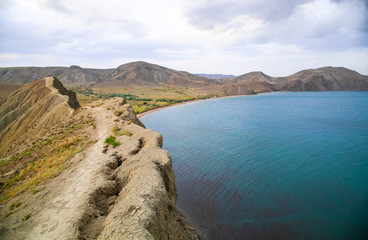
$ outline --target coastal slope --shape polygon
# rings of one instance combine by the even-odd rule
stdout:
[[[169,153],[162,149],[163,140],[161,134],[145,128],[136,116],[130,105],[122,98],[104,99],[94,103],[94,107],[78,108],[77,102],[66,105],[54,97],[60,93],[49,90],[47,81],[53,86],[59,83],[55,78],[46,78],[24,86],[25,88],[38,89],[37,94],[48,100],[51,105],[57,106],[61,103],[66,110],[54,124],[44,125],[47,139],[56,139],[60,151],[67,148],[73,148],[73,141],[60,145],[63,140],[56,137],[67,132],[65,137],[73,135],[74,131],[85,130],[83,136],[76,141],[85,141],[88,146],[68,160],[63,170],[46,181],[33,184],[14,195],[4,196],[13,180],[34,163],[26,161],[29,154],[39,154],[32,152],[22,155],[11,149],[1,161],[2,165],[15,164],[13,159],[20,161],[15,170],[7,168],[1,173],[2,184],[0,212],[3,219],[0,223],[0,238],[5,239],[198,239],[194,231],[176,209],[176,199],[177,195],[171,157]],[[21,99],[24,88],[13,94],[9,99]],[[48,147],[49,141],[41,140],[43,149]],[[6,109],[10,109],[10,100],[6,100]],[[23,175],[25,180],[33,176],[29,175]],[[51,114],[52,111],[46,111],[42,115]],[[25,113],[20,115],[39,117]],[[36,186],[37,191],[29,191]],[[60,90],[62,85],[53,88]],[[29,144],[36,146],[38,142]],[[67,104],[67,99],[63,97]],[[37,147],[33,147],[34,152]]]
[[[43,132],[44,129],[52,125],[63,116],[68,113],[73,113],[75,109],[80,108],[75,93],[66,89],[57,78],[48,77],[33,82],[24,86],[16,91],[5,99],[0,100],[0,157],[9,150],[17,147],[16,144],[12,147],[12,143],[25,141],[33,136]]]

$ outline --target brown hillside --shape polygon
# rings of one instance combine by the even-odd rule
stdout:
[[[75,113],[49,128],[49,132],[40,141],[36,141],[19,154],[15,154],[1,165],[2,174],[0,180],[0,238],[9,240],[26,239],[54,240],[63,239],[109,239],[113,240],[128,239],[178,239],[199,240],[194,231],[176,209],[176,199],[177,195],[171,157],[169,153],[162,149],[163,140],[160,134],[145,128],[136,116],[132,108],[124,99],[118,98],[97,100],[94,108],[79,109]],[[48,174],[50,166],[55,170]],[[88,147],[80,145],[87,141]],[[37,81],[41,88],[43,81]]]
[[[64,85],[69,86],[88,86],[92,84],[101,82],[109,79],[114,69],[96,69],[82,68],[78,66],[74,66],[67,67],[20,67],[4,68],[0,68],[0,83],[22,84],[26,84],[41,78],[47,77],[49,75],[57,77]]]
[[[0,98],[4,98],[8,96],[17,90],[22,87],[22,85],[14,84],[6,84],[0,83]]]
[[[175,70],[144,62],[134,62],[119,66],[112,75],[111,79],[93,86],[97,88],[133,86],[162,86],[193,87],[200,87],[210,85],[218,85],[219,83],[214,80],[201,77],[185,72]]]
[[[94,69],[82,68],[78,66],[73,65],[60,75],[54,75],[52,76],[57,76],[60,81],[67,86],[89,86],[89,85],[105,81],[110,78],[113,73],[114,69]]]
[[[304,70],[287,77],[288,82],[283,84],[278,84],[276,87],[281,90],[286,91],[368,91],[368,77],[360,74],[356,72],[345,68],[339,67],[323,67],[323,68]]]
[[[55,78],[49,77],[35,81],[24,86],[0,102],[0,155],[5,155],[8,150],[12,148],[12,144],[24,140],[29,140],[33,136],[39,134],[44,129],[54,123],[65,115],[72,113],[75,109],[80,107],[76,97],[75,93],[65,89],[59,80]]]
[[[21,84],[26,84],[45,77],[49,74],[53,76],[58,76],[65,72],[68,69],[65,67],[12,67],[10,68],[0,68],[0,82],[2,83]]]
[[[225,80],[225,83],[237,84],[241,84],[253,82],[260,82],[273,83],[271,84],[284,82],[288,79],[284,78],[277,78],[269,76],[263,73],[264,72],[253,72],[247,73],[243,75],[233,78]]]

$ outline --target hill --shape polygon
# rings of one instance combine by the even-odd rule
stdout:
[[[26,67],[4,68],[0,68],[0,83],[21,84],[25,84],[49,75],[57,77],[63,84],[70,87],[83,86],[92,86],[96,88],[110,88],[138,86],[144,86],[146,87],[167,85],[181,87],[199,87],[212,84],[217,85],[217,81],[198,76],[185,72],[175,70],[144,62],[134,62],[132,63],[124,64],[115,69],[94,69],[82,68],[78,66],[62,67]]]
[[[51,77],[38,80],[24,86],[6,98],[1,100],[0,101],[0,153],[5,153],[13,147],[10,147],[13,143],[22,141],[35,135],[56,122],[61,117],[72,112],[80,106],[76,98],[75,93],[65,89],[58,79]]]
[[[94,69],[82,68],[78,66],[73,65],[69,67],[22,67],[4,68],[0,68],[0,83],[21,84],[25,84],[36,80],[42,78],[49,76],[54,76],[58,78],[64,85],[69,86],[88,86],[92,84],[97,83],[104,81],[110,77],[114,69]]]
[[[217,74],[206,74],[200,73],[202,74],[193,74],[201,77],[204,77],[210,79],[214,79],[218,80],[230,78],[234,78],[237,77],[233,75]]]
[[[98,88],[112,88],[116,87],[137,86],[151,87],[158,86],[165,86],[188,87],[200,87],[208,85],[216,85],[219,83],[214,80],[209,79],[202,77],[197,76],[189,73],[175,70],[167,68],[157,65],[144,62],[134,62],[119,66],[113,73],[111,78],[98,84],[93,85],[93,87]]]
[[[22,85],[14,84],[12,84],[0,83],[0,99],[3,98],[7,97],[9,95],[15,91],[22,87]]]
[[[294,74],[287,77],[287,82],[276,85],[276,88],[282,91],[368,91],[368,77],[360,74],[354,71],[341,67],[323,67],[323,68],[304,70]]]
[[[169,153],[162,149],[163,140],[160,134],[145,128],[136,116],[131,106],[122,98],[103,99],[93,103],[95,107],[80,108],[74,93],[64,88],[60,81],[52,76],[27,84],[0,102],[1,131],[0,144],[1,149],[0,168],[0,239],[113,239],[198,239],[194,231],[176,209],[176,199],[177,195],[171,157]]]
[[[367,77],[356,72],[342,67],[326,67],[315,69],[304,70],[289,76],[283,77],[274,77],[267,75],[262,72],[251,72],[237,77],[216,79],[209,78],[217,78],[230,75],[203,74],[200,76],[181,71],[174,70],[157,65],[140,61],[121,65],[114,69],[94,69],[82,68],[78,66],[62,67],[48,67],[42,68],[34,67],[0,68],[0,83],[13,84],[23,84],[48,75],[56,76],[65,85],[71,87],[85,87],[90,88],[83,91],[88,94],[94,89],[101,94],[118,93],[125,94],[130,93],[137,94],[141,94],[140,98],[147,98],[158,99],[174,97],[185,98],[192,98],[198,95],[205,96],[222,96],[279,91],[365,91],[367,90]]]

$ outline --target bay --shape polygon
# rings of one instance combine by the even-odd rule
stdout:
[[[196,229],[203,239],[367,239],[368,215],[368,92],[280,92],[276,93],[215,99],[186,104],[158,111],[145,116],[141,120],[147,127],[161,133],[164,139],[164,149],[168,150],[172,156],[178,194],[177,205],[179,209]]]

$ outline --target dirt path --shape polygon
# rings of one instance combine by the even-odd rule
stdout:
[[[106,114],[102,108],[95,108],[93,111],[96,121],[96,136],[92,137],[100,139],[97,143],[91,146],[87,151],[84,159],[77,164],[73,169],[64,172],[46,187],[52,191],[47,195],[52,199],[45,201],[50,204],[44,205],[42,211],[32,218],[37,221],[34,227],[28,235],[26,239],[75,239],[75,236],[78,236],[78,222],[85,209],[89,204],[89,193],[104,181],[102,176],[99,171],[107,156],[102,153],[103,145],[103,140],[109,132],[104,120]]]

